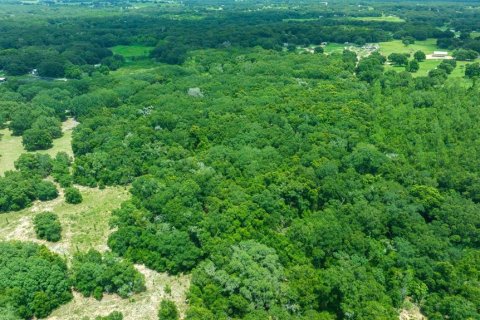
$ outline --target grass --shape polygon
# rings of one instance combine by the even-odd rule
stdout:
[[[109,228],[108,223],[113,209],[119,207],[120,203],[127,199],[129,195],[125,188],[108,188],[101,190],[97,189],[80,187],[83,198],[83,203],[75,205],[66,203],[62,195],[52,201],[40,202],[36,202],[30,207],[17,212],[4,213],[0,215],[0,240],[10,240],[33,241],[45,244],[52,250],[69,258],[78,250],[84,251],[93,248],[103,251],[106,249],[106,240],[108,236]],[[32,219],[38,212],[50,211],[57,214],[62,225],[62,239],[56,243],[50,243],[36,239],[33,228]]]
[[[395,16],[383,16],[379,17],[353,17],[349,19],[353,20],[366,21],[371,22],[369,21],[378,22],[385,22],[400,23],[405,22],[405,20],[399,17]]]
[[[392,53],[409,53],[413,55],[414,52],[421,50],[426,54],[430,54],[437,50],[436,39],[428,39],[424,41],[417,41],[413,44],[406,46],[403,44],[401,40],[396,40],[385,42],[379,42],[380,48],[380,53],[386,56],[390,55]]]
[[[480,37],[480,32],[478,31],[475,31],[471,32],[471,38],[476,39],[474,38]]]
[[[110,48],[114,54],[118,54],[123,56],[127,59],[136,58],[148,57],[150,53],[153,49],[154,47],[145,46],[137,45],[128,45],[130,46],[123,45],[120,45]]]
[[[0,141],[0,175],[3,175],[6,171],[14,169],[14,163],[22,153],[28,152],[23,148],[22,141],[22,137],[18,136],[12,136],[10,130],[4,129],[0,131],[1,136]],[[71,156],[73,156],[73,152],[71,146],[71,140],[73,129],[76,124],[73,119],[69,119],[62,124],[63,136],[55,140],[54,139],[52,149],[35,151],[44,154],[48,154],[53,157],[59,152],[65,152]]]
[[[328,43],[324,48],[324,52],[328,54],[336,52],[343,52],[345,45],[344,44],[334,43]]]

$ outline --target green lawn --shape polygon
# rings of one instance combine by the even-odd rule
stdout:
[[[328,54],[336,52],[343,52],[345,45],[344,44],[334,43],[328,43],[324,48],[324,52]]]
[[[405,22],[405,20],[399,17],[395,16],[383,16],[379,17],[357,17],[349,18],[353,20],[368,21],[372,21],[387,22],[400,23]]]
[[[137,45],[132,45],[128,46],[122,45],[121,45],[110,48],[114,54],[118,54],[124,56],[126,59],[138,57],[148,57],[151,51],[154,47],[145,46]]]
[[[416,41],[414,44],[407,46],[404,45],[401,40],[396,40],[385,42],[379,42],[380,48],[380,53],[386,56],[390,55],[392,53],[408,53],[412,54],[419,50],[423,51],[426,54],[430,54],[434,51],[438,49],[436,43],[436,39],[428,39],[424,41]]]

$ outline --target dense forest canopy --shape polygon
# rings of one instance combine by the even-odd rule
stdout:
[[[430,320],[480,319],[480,125],[480,65],[480,4],[476,2],[279,1],[65,1],[15,2],[0,3],[0,125],[2,139],[21,139],[22,150],[11,169],[0,175],[0,212],[4,215],[37,205],[39,201],[63,201],[66,207],[81,205],[86,188],[127,187],[131,196],[112,212],[105,253],[94,249],[84,252],[69,244],[70,251],[59,256],[50,242],[65,242],[62,217],[55,212],[32,212],[32,229],[43,246],[26,242],[0,242],[0,313],[10,320],[43,318],[73,298],[72,290],[101,301],[107,293],[131,300],[147,291],[147,282],[138,265],[170,275],[191,275],[186,310],[179,310],[174,302],[164,296],[154,312],[159,319],[359,319],[398,319],[400,313],[415,305]],[[71,143],[73,158],[65,152],[47,154],[65,134],[64,121],[74,118],[76,125]],[[114,311],[96,319],[122,319],[124,314]]]

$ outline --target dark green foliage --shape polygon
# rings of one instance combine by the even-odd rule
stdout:
[[[62,228],[59,220],[57,215],[53,213],[49,212],[44,212],[36,215],[33,221],[35,232],[38,238],[41,239],[53,242],[58,242],[61,238],[61,234]]]
[[[454,58],[460,61],[470,61],[476,59],[479,55],[479,53],[478,52],[474,50],[458,49],[459,50],[455,50],[452,55],[453,55]]]
[[[55,181],[59,183],[63,188],[70,187],[72,183],[72,178],[70,174],[70,167],[72,159],[67,154],[62,152],[57,154],[55,158],[52,162],[52,175]]]
[[[472,64],[467,64],[465,68],[465,76],[469,78],[480,77],[480,63],[474,63]]]
[[[33,129],[46,130],[48,131],[53,139],[59,138],[62,136],[61,123],[56,117],[52,117],[40,116],[33,122],[32,127]]]
[[[16,172],[7,172],[4,177],[0,177],[0,212],[12,211],[20,210],[29,206],[35,200],[50,200],[56,198],[58,194],[55,186],[50,181],[42,181],[42,178],[30,172]]]
[[[51,134],[49,130],[45,129],[32,129],[34,128],[26,130],[23,134],[22,139],[22,143],[25,149],[28,151],[45,150],[51,148],[53,144],[53,139]]]
[[[52,310],[69,301],[72,297],[70,289],[70,284],[67,277],[67,268],[65,262],[59,257],[51,252],[45,247],[30,243],[10,242],[0,243],[0,310],[10,310],[9,313],[23,319],[30,319],[34,316],[38,318],[44,318],[48,316]]]
[[[113,252],[130,261],[173,274],[192,272],[192,284],[188,293],[187,319],[358,319],[396,319],[406,300],[416,304],[429,319],[478,319],[480,164],[478,143],[480,115],[475,66],[466,68],[474,81],[455,77],[455,61],[444,61],[426,76],[412,76],[426,56],[419,51],[412,56],[397,53],[389,57],[391,64],[404,66],[408,71],[384,70],[385,58],[377,53],[361,58],[349,50],[319,54],[305,54],[304,50],[326,42],[363,44],[398,39],[406,44],[435,37],[439,46],[461,59],[473,59],[480,51],[480,41],[467,35],[480,28],[475,10],[462,3],[369,2],[362,4],[295,2],[296,9],[269,1],[262,10],[251,1],[226,2],[220,11],[205,10],[206,2],[194,0],[178,7],[161,4],[117,13],[117,7],[95,8],[95,18],[89,16],[90,9],[69,5],[69,15],[62,17],[63,5],[43,6],[41,19],[32,9],[28,12],[39,19],[33,40],[30,25],[13,24],[15,19],[1,19],[0,68],[13,74],[32,69],[49,60],[62,64],[71,80],[64,82],[10,80],[0,86],[0,124],[21,135],[29,130],[46,130],[52,137],[59,133],[59,121],[73,115],[81,124],[73,132],[74,163],[64,153],[49,161],[25,158],[17,164],[19,171],[0,179],[0,210],[21,209],[39,197],[37,183],[48,173],[65,188],[74,183],[101,188],[111,185],[130,185],[132,197],[113,213],[111,234],[108,243]],[[74,273],[79,290],[100,300],[105,291],[131,295],[131,267],[110,267],[119,263],[118,258],[93,252],[76,259]],[[110,72],[124,63],[108,49],[119,44],[155,47],[150,57],[129,60],[120,72]],[[45,295],[37,294],[35,306],[48,305]],[[406,22],[377,21],[394,14]],[[191,88],[201,88],[202,98],[188,95]],[[0,309],[11,315],[11,305]],[[445,25],[456,31],[438,29]],[[123,291],[116,285],[128,283]]]
[[[106,253],[103,257],[99,252],[92,249],[85,253],[77,253],[74,257],[71,271],[74,288],[87,297],[93,296],[100,301],[104,293],[115,293],[125,299],[133,294],[141,292],[145,290],[145,281],[143,275],[134,268],[133,264],[124,260],[121,260],[110,253]]]
[[[406,67],[406,71],[413,73],[417,72],[418,71],[420,66],[417,60],[413,60],[409,61],[407,66]]]
[[[443,60],[438,66],[437,68],[440,69],[444,70],[447,74],[451,74],[454,69],[455,69],[456,65],[456,61],[454,60]]]
[[[67,187],[65,190],[65,200],[67,203],[74,204],[78,204],[82,202],[83,200],[83,198],[80,192],[77,188],[71,187]]]
[[[424,52],[420,50],[414,53],[414,59],[420,62],[424,61],[426,58],[426,56]]]
[[[36,183],[35,184],[35,190],[36,198],[41,201],[45,201],[52,200],[58,197],[58,191],[56,187],[52,182],[48,181],[40,181]]]
[[[179,319],[179,315],[178,310],[174,302],[172,301],[163,299],[161,302],[158,314],[158,319],[161,320],[177,320]]]
[[[59,62],[53,61],[44,61],[38,65],[38,74],[41,76],[46,77],[50,77],[54,78],[63,77],[65,74],[65,68],[63,64]]]
[[[20,156],[15,162],[15,168],[19,171],[25,174],[32,175],[37,175],[43,178],[49,176],[52,171],[52,160],[49,155],[46,155],[38,153],[25,153],[20,155]]]
[[[388,56],[388,60],[393,64],[397,66],[406,66],[408,63],[408,55],[399,53],[393,53]]]

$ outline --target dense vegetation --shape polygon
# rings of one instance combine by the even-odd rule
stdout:
[[[85,296],[92,296],[100,301],[105,293],[116,293],[125,299],[134,293],[138,293],[145,290],[144,277],[129,262],[120,260],[112,254],[105,254],[103,257],[101,253],[92,249],[85,253],[77,253],[74,257],[72,268],[72,280],[75,288]]]
[[[74,160],[62,152],[54,158],[36,153],[24,153],[0,180],[0,211],[21,210],[36,200],[51,200],[59,194],[51,178],[65,189],[66,203],[80,203],[83,197],[74,184],[102,188],[111,185],[130,186],[131,198],[113,212],[108,243],[112,253],[80,252],[74,256],[69,279],[64,262],[44,248],[29,244],[0,244],[0,289],[0,310],[23,318],[42,317],[71,298],[70,285],[84,295],[101,299],[104,293],[115,293],[125,298],[145,290],[145,281],[132,262],[169,274],[191,273],[192,277],[186,314],[188,320],[229,319],[398,319],[399,310],[414,302],[430,320],[480,319],[480,215],[480,151],[478,147],[480,112],[480,66],[475,60],[480,52],[478,6],[464,3],[414,3],[345,2],[325,5],[299,0],[296,7],[285,2],[228,2],[219,10],[208,9],[219,4],[213,1],[187,1],[184,7],[150,4],[145,9],[131,10],[122,3],[107,9],[52,5],[46,19],[32,13],[38,21],[27,23],[27,15],[1,20],[0,66],[10,79],[0,86],[0,125],[21,137],[26,150],[48,149],[62,134],[61,124],[69,115],[81,123],[73,133]],[[440,48],[449,48],[455,59],[438,62],[434,68],[419,74],[428,56],[422,51],[359,54],[343,48],[343,42],[363,44],[397,39],[406,48],[431,37]],[[37,267],[60,274],[54,277],[56,287],[46,293],[41,281],[32,290],[26,282],[8,280],[36,277]],[[145,55],[128,57],[113,54],[116,44],[150,48]],[[159,319],[176,319],[179,312],[173,303],[164,299],[159,308]],[[51,217],[35,225],[50,231],[56,220]],[[42,78],[68,77],[67,81],[53,81],[26,74],[34,68]],[[342,49],[330,51],[323,42],[337,42]],[[388,21],[386,14],[395,15],[397,21]],[[303,49],[312,45],[312,54]]]
[[[61,235],[62,227],[57,215],[51,212],[44,212],[35,216],[33,221],[35,232],[38,238],[53,242],[57,242],[61,239]]]
[[[71,299],[70,285],[67,275],[67,267],[64,261],[58,256],[48,251],[46,247],[33,244],[27,244],[16,242],[10,243],[0,243],[0,310],[7,319],[18,319],[18,317],[29,319],[34,316],[38,318],[44,318],[55,308]]]

